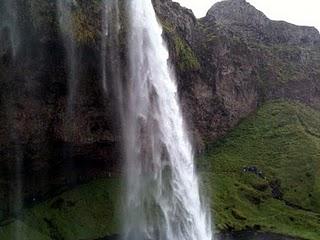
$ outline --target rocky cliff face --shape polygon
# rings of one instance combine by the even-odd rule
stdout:
[[[285,99],[304,102],[314,107],[319,108],[320,67],[319,63],[320,53],[320,34],[314,27],[300,27],[289,23],[269,20],[266,16],[244,0],[228,0],[217,3],[210,9],[205,17],[196,21],[190,21],[190,11],[180,7],[179,18],[184,20],[175,21],[177,15],[177,11],[162,11],[169,5],[177,6],[170,1],[161,1],[157,7],[160,18],[164,26],[178,26],[174,29],[164,28],[170,42],[179,37],[185,40],[185,44],[191,51],[191,58],[183,56],[178,57],[173,53],[178,72],[179,84],[182,89],[182,101],[185,107],[185,113],[187,117],[200,150],[203,143],[212,141],[223,135],[243,118],[256,109],[258,105],[268,100]],[[197,68],[189,68],[186,75],[179,67],[179,63],[184,61],[197,62]],[[178,47],[170,47],[173,52]],[[187,23],[179,26],[179,22]]]
[[[19,14],[14,28],[9,24],[1,24],[0,65],[0,124],[0,143],[2,155],[0,162],[0,196],[1,206],[0,218],[11,214],[10,205],[4,203],[14,194],[17,159],[22,159],[23,165],[21,174],[24,181],[23,193],[27,199],[44,199],[50,194],[76,183],[119,170],[121,141],[120,134],[120,127],[115,119],[117,115],[116,96],[102,94],[100,61],[101,55],[102,24],[101,17],[105,10],[101,1],[79,1],[72,13],[76,34],[79,83],[73,118],[67,117],[68,81],[68,70],[66,53],[58,27],[58,18],[55,1],[17,0],[20,4],[16,10]],[[202,151],[207,143],[213,141],[222,136],[242,119],[255,110],[259,104],[269,100],[284,99],[299,101],[320,109],[320,35],[314,28],[294,26],[288,23],[270,21],[265,15],[243,0],[230,0],[219,3],[212,7],[205,18],[196,19],[191,11],[170,0],[153,0],[160,21],[163,26],[170,52],[172,63],[176,70],[180,97],[183,108],[197,151]],[[125,82],[126,62],[126,24],[125,2],[119,0],[120,8],[120,22],[119,50],[122,76],[121,81]],[[19,41],[13,45],[12,36],[13,28],[19,32]],[[113,59],[107,70],[110,79],[113,74],[112,65],[119,64]],[[5,11],[5,6],[0,4],[1,11]],[[108,46],[110,54],[112,48]]]

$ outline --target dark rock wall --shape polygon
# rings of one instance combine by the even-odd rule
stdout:
[[[108,175],[112,172],[119,171],[120,152],[119,141],[119,127],[115,105],[115,101],[109,96],[104,94],[101,87],[100,50],[101,22],[95,21],[102,14],[103,6],[99,0],[90,5],[83,1],[79,1],[79,6],[73,10],[73,19],[76,33],[77,47],[76,46],[79,82],[72,115],[67,113],[68,89],[68,73],[67,54],[59,32],[55,1],[17,0],[18,11],[20,16],[16,26],[1,26],[0,37],[1,41],[0,56],[0,124],[0,149],[1,153],[0,164],[0,219],[9,216],[13,210],[9,199],[15,198],[18,190],[17,176],[21,177],[22,185],[22,195],[28,203],[32,204],[33,200],[42,200],[77,183],[86,181],[101,175]],[[13,44],[10,37],[14,27],[18,30],[19,40],[16,48]],[[21,171],[17,172],[18,164],[22,164]]]

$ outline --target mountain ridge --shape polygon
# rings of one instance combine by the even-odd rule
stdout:
[[[320,40],[320,35],[318,30],[314,27],[300,26],[284,21],[275,21],[270,19],[262,12],[258,10],[248,2],[241,0],[242,1],[234,0],[227,0],[216,3],[212,6],[207,13],[206,18],[214,17],[216,22],[227,26],[237,34],[242,35],[243,37],[244,29],[250,32],[256,40],[258,39],[262,41],[270,41],[271,43],[275,43],[301,44],[306,45],[319,44]]]

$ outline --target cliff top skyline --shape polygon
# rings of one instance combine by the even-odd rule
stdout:
[[[295,0],[280,0],[282,1],[274,0],[246,0],[251,4],[259,10],[266,14],[266,16],[272,20],[282,20],[296,25],[307,26],[311,26],[316,27],[320,32],[320,16],[318,13],[318,9],[320,9],[320,2],[316,0],[307,0],[303,1]],[[199,1],[189,0],[174,0],[182,5],[191,9],[192,9],[196,17],[200,18],[205,16],[207,12],[215,3],[220,2],[219,0],[203,0]]]

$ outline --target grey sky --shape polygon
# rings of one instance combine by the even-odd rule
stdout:
[[[258,9],[265,13],[270,19],[275,20],[283,20],[297,25],[314,26],[320,30],[320,0],[246,0]],[[209,8],[216,2],[219,0],[175,0],[182,5],[192,9],[197,17],[203,17],[206,13]]]

